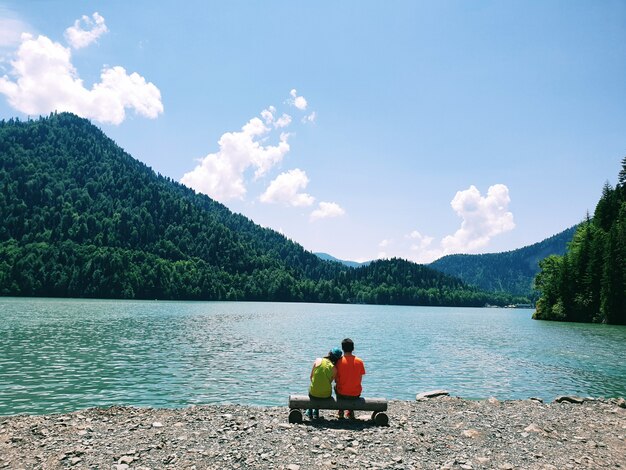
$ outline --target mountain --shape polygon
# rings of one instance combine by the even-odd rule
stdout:
[[[337,262],[325,261],[274,231],[258,226],[244,216],[232,213],[225,206],[170,179],[157,174],[125,152],[89,121],[66,112],[25,122],[14,119],[0,122],[0,277],[0,295],[158,299],[239,300],[382,303],[416,305],[499,305],[517,301],[509,295],[485,293],[454,278],[429,268],[397,259],[375,262],[355,270]]]
[[[338,262],[348,267],[355,268],[368,265],[371,261],[364,262],[360,262],[341,260],[336,258],[329,254],[320,252],[313,253],[323,260],[327,261],[331,261]]]
[[[591,322],[626,325],[626,157],[618,176],[618,183],[614,189],[606,182],[592,218],[588,217],[578,228],[564,256],[550,256],[540,263],[541,270],[536,279],[536,283],[542,297],[537,301],[537,309],[533,317],[537,319],[582,322]]]
[[[561,255],[565,253],[568,244],[572,239],[577,226],[573,226],[545,240],[526,247],[502,253],[480,254],[475,255],[459,254],[445,256],[427,265],[432,268],[452,276],[458,277],[467,283],[488,291],[509,293],[536,298],[537,294],[533,288],[533,281],[539,270],[539,262],[550,255]]]

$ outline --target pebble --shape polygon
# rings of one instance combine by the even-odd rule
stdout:
[[[528,433],[530,432],[541,433],[545,432],[534,423],[529,424],[524,430],[524,431]]]
[[[470,438],[474,438],[479,437],[481,433],[478,430],[474,429],[467,429],[469,430],[465,430],[462,432],[463,436]]]
[[[227,468],[240,469],[273,468],[292,470],[361,468],[398,470],[444,468],[455,470],[490,468],[502,470],[524,469],[551,470],[571,468],[625,468],[626,409],[617,406],[617,399],[586,401],[583,406],[566,406],[556,403],[540,404],[530,400],[510,401],[466,400],[448,396],[420,401],[389,401],[390,426],[377,427],[367,420],[338,420],[329,412],[322,421],[287,424],[288,409],[281,407],[259,408],[234,405],[196,406],[184,409],[160,409],[120,407],[86,409],[64,415],[0,417],[0,468],[16,468],[8,462],[20,462],[21,468],[42,468],[42,463],[57,458],[56,465],[60,467],[132,470],[166,468]],[[88,430],[89,439],[77,435],[77,430]]]

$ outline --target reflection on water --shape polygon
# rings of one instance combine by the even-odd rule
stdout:
[[[570,324],[532,321],[528,310],[330,305],[320,304],[148,302],[35,299],[0,299],[0,414],[60,412],[101,405],[122,404],[141,406],[175,407],[211,403],[235,403],[259,405],[285,405],[288,393],[306,393],[311,362],[348,336],[356,340],[356,353],[365,360],[367,372],[364,382],[365,395],[412,400],[417,392],[443,387],[460,397],[513,399],[537,396],[549,400],[562,393],[589,396],[626,396],[626,366],[619,358],[626,357],[626,328],[617,326]]]

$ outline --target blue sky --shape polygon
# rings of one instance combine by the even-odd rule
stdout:
[[[343,259],[359,260],[398,256],[425,263],[447,253],[505,251],[537,242],[576,223],[594,208],[606,180],[613,184],[626,151],[626,1],[392,1],[293,2],[281,1],[178,2],[168,1],[0,1],[0,118],[35,116],[66,109],[89,118],[122,147],[154,170],[206,193],[262,225],[274,228],[312,251],[323,251]]]

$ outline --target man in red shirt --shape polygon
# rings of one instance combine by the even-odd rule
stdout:
[[[335,391],[338,399],[355,399],[360,397],[362,390],[361,380],[365,372],[364,364],[361,359],[353,355],[354,345],[353,341],[349,338],[345,338],[341,344],[344,354],[342,358],[337,362],[336,367],[337,370]],[[345,415],[351,419],[355,419],[354,410],[348,410]],[[339,409],[339,419],[344,419],[344,411]]]

